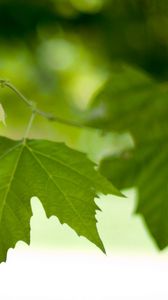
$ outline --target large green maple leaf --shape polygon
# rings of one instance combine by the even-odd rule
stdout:
[[[119,192],[101,175],[95,170],[94,163],[88,160],[86,156],[78,151],[72,150],[63,144],[44,140],[28,140],[16,141],[8,139],[4,137],[0,137],[0,232],[0,261],[5,261],[8,249],[15,246],[16,242],[20,240],[24,241],[29,244],[30,240],[30,219],[32,215],[30,200],[32,196],[37,196],[41,201],[45,210],[47,217],[54,215],[58,217],[61,223],[66,223],[76,231],[78,235],[84,236],[104,251],[104,247],[97,231],[96,224],[95,212],[98,208],[94,201],[95,196],[100,192],[106,194],[110,193],[119,195]]]
[[[93,103],[88,116],[88,123],[99,128],[121,132],[129,131],[132,135],[135,146],[133,150],[131,147],[104,159],[100,166],[100,170],[103,175],[112,180],[115,185],[120,188],[128,188],[133,186],[137,186],[139,191],[139,199],[136,211],[143,216],[152,235],[161,249],[168,245],[168,88],[166,84],[160,84],[149,78],[144,74],[137,70],[125,66],[112,75],[110,82],[105,87],[103,91],[98,94]]]

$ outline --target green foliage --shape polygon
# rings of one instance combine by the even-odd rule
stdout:
[[[10,247],[14,247],[17,241],[21,240],[30,243],[30,218],[32,214],[30,203],[31,196],[37,196],[41,201],[48,217],[56,215],[62,224],[66,223],[76,231],[78,235],[84,236],[99,247],[104,252],[104,247],[99,237],[96,226],[95,212],[98,208],[95,203],[94,200],[98,193],[106,193],[119,194],[116,189],[102,176],[94,169],[94,164],[86,158],[84,154],[72,150],[63,144],[44,140],[28,140],[16,141],[1,137],[0,140],[0,159],[1,163],[0,176],[0,261],[5,261],[7,251]]]
[[[5,126],[5,118],[6,118],[4,110],[2,104],[0,104],[0,122],[2,122]]]
[[[150,231],[161,249],[168,245],[168,177],[167,155],[168,151],[168,144],[167,140],[168,134],[168,104],[167,95],[168,89],[166,85],[158,84],[139,71],[127,67],[123,67],[113,74],[111,80],[94,100],[88,119],[90,119],[89,124],[107,130],[111,130],[121,132],[128,131],[132,134],[135,145],[134,149],[128,148],[121,152],[106,158],[101,162],[100,171],[111,180],[117,187],[122,189],[137,186],[139,191],[139,201],[137,211],[143,216]]]
[[[140,194],[137,211],[143,215],[150,230],[161,249],[167,245],[168,234],[167,219],[168,214],[167,203],[167,145],[168,128],[167,123],[168,108],[167,104],[168,52],[168,3],[164,0],[135,1],[131,0],[97,0],[93,1],[81,0],[31,0],[27,2],[20,0],[1,0],[0,5],[0,28],[1,46],[0,50],[1,64],[1,77],[11,80],[15,84],[29,97],[36,101],[41,110],[35,113],[55,122],[48,122],[37,116],[30,136],[66,142],[71,147],[89,152],[88,139],[90,129],[81,129],[84,120],[87,119],[87,125],[111,132],[131,132],[135,146],[125,147],[125,152],[120,151],[124,148],[124,141],[120,135],[121,146],[112,145],[114,155],[103,160],[100,166],[100,171],[120,188],[137,186]],[[29,114],[20,101],[3,88],[0,101],[5,109],[6,115],[1,105],[0,110],[0,121],[4,121],[7,115],[7,127],[1,124],[1,134],[19,140],[22,136],[22,129]],[[101,186],[101,192],[110,192],[108,187],[106,191],[100,184],[93,185],[98,175],[91,164],[88,175],[94,173],[90,186],[87,190],[81,183],[81,178],[73,180],[79,183],[79,187],[73,186],[73,196],[80,191],[81,195],[79,206],[80,213],[86,219],[91,217],[94,233],[94,242],[101,248],[103,247],[98,237],[96,229],[95,212],[96,208],[93,199]],[[2,259],[4,259],[7,248],[13,246],[19,238],[29,242],[29,223],[31,212],[29,201],[32,194],[29,188],[26,203],[30,211],[26,224],[28,232],[26,237],[17,228],[18,235],[13,241],[9,234],[4,232],[5,237],[3,241],[9,236]],[[23,153],[27,153],[24,143],[11,141],[11,148],[13,143],[19,144],[15,151],[11,151],[2,162],[2,166],[7,167],[6,160],[11,159],[23,148]],[[96,161],[109,152],[108,146],[100,151],[97,140],[93,138],[92,144],[97,157]],[[60,222],[66,222],[79,233],[93,241],[86,229],[80,226],[77,220],[75,225],[66,220]],[[90,110],[85,113],[84,110],[93,96],[104,84],[111,75],[110,81],[104,86],[104,91],[99,94],[94,101]],[[39,175],[32,181],[37,185],[32,187],[32,193],[36,192],[40,196],[37,189],[39,183]],[[72,188],[69,183],[64,181],[64,190],[68,193],[72,192]],[[0,149],[5,154],[8,141],[4,139]],[[81,159],[80,173],[87,169],[87,164]],[[83,205],[87,200],[92,207],[92,212],[90,206],[82,210]],[[34,103],[26,100],[29,108],[33,109]],[[22,193],[17,180],[17,192]],[[75,153],[69,149],[69,158]],[[20,175],[23,183],[27,179]],[[127,64],[134,67],[121,67]],[[52,157],[52,153],[48,150],[48,155]],[[49,112],[56,116],[53,119]],[[82,154],[76,153],[75,158]],[[18,212],[21,216],[22,207]],[[82,133],[85,137],[82,143]],[[113,188],[110,193],[116,193]],[[78,129],[71,125],[78,125]],[[27,165],[26,170],[31,172]],[[67,165],[71,165],[68,159]],[[24,169],[23,174],[28,173]]]

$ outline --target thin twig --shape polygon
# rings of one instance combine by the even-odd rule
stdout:
[[[86,127],[85,126],[76,122],[67,120],[64,119],[49,113],[43,112],[45,111],[40,110],[36,107],[36,103],[29,100],[12,84],[8,81],[6,80],[2,80],[1,78],[0,83],[1,87],[7,87],[12,90],[15,94],[17,94],[22,101],[34,112],[39,115],[49,120],[49,121],[53,121],[56,122],[70,126],[72,126],[80,128]]]

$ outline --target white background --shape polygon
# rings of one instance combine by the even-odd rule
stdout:
[[[141,300],[139,299],[148,300],[168,300],[168,261],[164,258],[161,259],[156,256],[133,256],[115,255],[106,256],[102,254],[96,255],[92,253],[75,253],[52,251],[43,252],[39,250],[35,250],[29,249],[25,250],[18,249],[14,251],[10,251],[7,264],[2,264],[0,268],[0,299],[5,300],[9,299],[16,300],[81,300],[122,300]]]

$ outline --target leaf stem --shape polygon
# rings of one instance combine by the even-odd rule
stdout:
[[[14,85],[7,81],[5,81],[4,83],[4,87],[5,86],[9,88],[14,92],[21,98],[19,99],[22,99],[25,104],[32,108],[34,104],[34,103],[27,99]]]
[[[32,112],[30,119],[28,123],[28,125],[25,132],[23,140],[24,144],[29,134],[30,130],[32,126],[32,124],[36,115],[36,113],[37,112],[33,111]]]
[[[51,121],[57,122],[65,125],[72,126],[80,128],[83,128],[87,126],[85,126],[76,122],[67,120],[54,115],[49,113],[47,113],[41,110],[36,107],[36,103],[27,99],[15,86],[8,81],[6,80],[0,79],[0,83],[1,87],[7,87],[12,90],[15,94],[17,94],[22,101],[34,112],[39,115]]]

